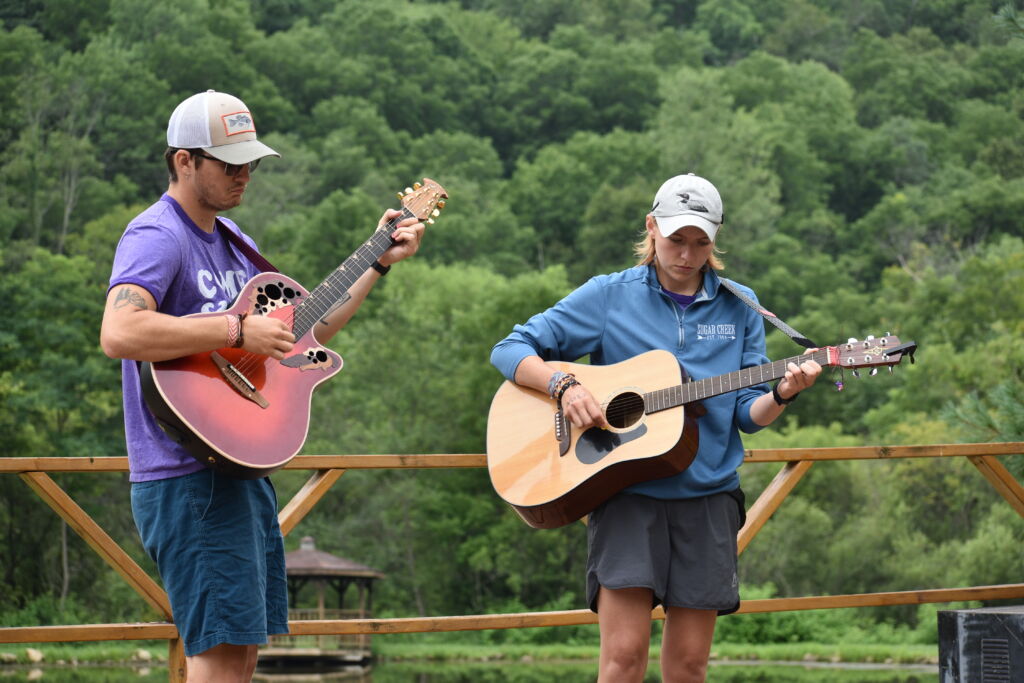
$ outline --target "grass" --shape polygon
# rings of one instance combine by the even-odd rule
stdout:
[[[729,643],[722,643],[714,645],[711,656],[713,661],[730,660],[755,661],[824,662],[906,664],[938,664],[937,647],[929,645],[830,644],[800,643],[748,645]],[[515,644],[429,643],[399,643],[383,638],[374,640],[374,652],[384,661],[423,661],[444,662],[467,661],[564,661],[586,659],[597,659],[599,650],[596,645],[552,644],[548,645],[532,643]],[[660,647],[652,646],[651,657],[660,657]]]
[[[596,644],[561,644],[515,643],[487,644],[464,642],[402,642],[392,635],[374,638],[374,652],[382,660],[392,662],[414,661],[425,662],[492,662],[597,660],[599,650]],[[879,663],[902,665],[911,664],[938,664],[937,648],[931,645],[877,644],[835,644],[797,643],[752,645],[716,642],[711,655],[713,661],[808,662]],[[18,664],[28,664],[27,647],[44,653],[44,663],[138,663],[145,660],[138,656],[140,649],[151,654],[150,664],[166,663],[167,647],[164,641],[112,642],[76,644],[70,643],[0,645],[0,657],[5,653],[13,654]],[[656,645],[651,648],[651,657],[660,656],[660,648]]]
[[[157,641],[115,641],[92,643],[48,643],[10,644],[0,645],[0,658],[6,653],[14,655],[18,664],[31,664],[27,651],[30,647],[43,653],[43,664],[72,663],[107,664],[137,663],[147,661],[139,655],[141,650],[151,654],[150,664],[166,664],[168,649],[166,641]]]

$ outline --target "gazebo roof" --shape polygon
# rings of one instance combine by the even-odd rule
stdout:
[[[364,577],[374,579],[384,578],[384,574],[372,568],[316,549],[313,537],[307,536],[301,540],[300,549],[285,554],[287,576],[334,577]]]

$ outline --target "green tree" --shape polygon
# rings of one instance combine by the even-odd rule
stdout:
[[[563,270],[508,278],[475,267],[433,267],[413,261],[397,267],[332,344],[346,359],[345,371],[322,389],[314,403],[313,429],[305,452],[362,453],[483,452],[488,402],[502,379],[487,361],[491,346],[521,320],[556,301],[567,289]],[[323,547],[345,548],[345,556],[355,557],[389,573],[388,587],[381,590],[379,612],[407,616],[413,607],[417,613],[435,614],[477,610],[498,600],[522,599],[524,605],[541,606],[577,583],[582,559],[577,532],[570,574],[565,571],[569,550],[561,543],[571,531],[559,535],[537,534],[520,522],[494,494],[483,471],[400,472],[354,473],[361,483],[319,506],[314,517],[331,523],[309,521]],[[529,547],[539,563],[528,567],[506,560]],[[500,530],[517,532],[505,538]]]
[[[704,0],[697,9],[695,28],[707,31],[716,50],[718,63],[728,63],[748,54],[759,47],[764,33],[764,28],[748,5],[741,0]]]
[[[843,58],[841,73],[857,91],[858,120],[866,126],[875,127],[890,117],[900,115],[931,120],[947,124],[953,120],[954,104],[963,97],[971,85],[971,74],[962,65],[960,56],[946,51],[941,41],[927,28],[912,28],[905,34],[883,38],[871,31],[861,30]]]
[[[99,353],[98,333],[103,301],[102,277],[94,263],[83,257],[53,255],[39,248],[18,247],[0,252],[0,292],[8,322],[0,339],[0,392],[5,408],[0,417],[0,437],[7,446],[6,455],[24,457],[112,455],[123,451],[123,438],[119,431],[120,403],[117,365]],[[0,608],[21,607],[40,595],[86,594],[106,566],[83,542],[68,544],[62,522],[13,476],[2,477],[5,504],[0,512],[0,545],[3,549],[5,598]],[[104,497],[100,481],[76,479],[62,482],[73,495],[81,495],[89,506]],[[124,501],[124,496],[110,496],[108,500]]]
[[[539,240],[539,252],[536,260],[541,266],[554,263],[569,263],[574,261],[577,236],[583,228],[579,222],[593,202],[592,216],[603,209],[621,217],[623,212],[634,217],[621,225],[623,244],[627,249],[637,229],[642,226],[648,203],[661,181],[651,170],[657,167],[657,147],[647,134],[615,131],[607,135],[580,132],[563,145],[548,145],[532,162],[521,162],[510,182],[509,193],[514,210],[524,224],[533,227]],[[617,198],[602,199],[610,188],[623,186],[652,176],[656,179],[648,184],[648,196],[640,204],[612,208],[610,202]],[[607,221],[604,217],[593,220]]]

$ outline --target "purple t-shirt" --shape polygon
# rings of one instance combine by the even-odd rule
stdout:
[[[108,292],[117,285],[134,284],[145,288],[154,298],[160,312],[176,316],[223,310],[231,305],[246,282],[260,272],[217,231],[211,234],[200,229],[173,198],[166,194],[129,223],[117,246]],[[140,390],[138,361],[122,360],[122,373],[125,428],[131,481],[136,482],[170,478],[203,469],[203,465],[162,431],[146,406]],[[255,244],[230,221],[221,217],[221,221],[255,248]]]
[[[676,293],[668,290],[662,287],[662,291],[676,302],[682,310],[684,310],[697,299],[697,294],[691,295],[685,295]]]

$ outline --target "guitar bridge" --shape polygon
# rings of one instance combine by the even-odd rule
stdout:
[[[570,444],[570,427],[569,423],[566,419],[562,409],[558,409],[554,415],[555,423],[555,433],[556,439],[559,444],[559,455],[564,456],[568,451]]]
[[[269,404],[256,388],[245,376],[245,375],[216,351],[209,355],[227,382],[231,386],[240,394],[247,399],[252,401],[264,409],[268,408]]]

